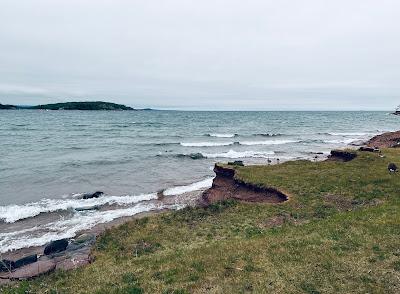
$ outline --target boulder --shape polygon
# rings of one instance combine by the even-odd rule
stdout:
[[[90,193],[84,194],[82,198],[85,199],[98,198],[104,194],[103,192],[99,191],[98,191],[94,193]]]
[[[343,161],[345,162],[350,161],[356,158],[357,157],[357,153],[353,151],[341,150],[332,150],[330,155],[330,159],[335,160]]]
[[[15,267],[15,262],[10,260],[8,260],[4,259],[0,261],[0,272],[8,272],[14,269]]]
[[[65,251],[68,245],[68,240],[66,239],[62,239],[60,240],[54,241],[50,243],[45,247],[44,252],[45,255],[48,255]]]
[[[379,152],[381,151],[377,148],[369,147],[363,147],[365,146],[361,147],[360,146],[359,151],[366,152]]]
[[[28,265],[29,264],[37,262],[38,258],[36,254],[34,254],[22,258],[15,261],[15,268],[17,268]]]
[[[398,171],[398,167],[395,165],[397,164],[391,163],[388,165],[388,168],[389,172],[396,172]]]

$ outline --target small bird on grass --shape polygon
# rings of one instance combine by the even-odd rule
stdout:
[[[391,163],[388,165],[388,169],[390,173],[393,173],[398,172],[398,167],[395,165],[397,164]]]

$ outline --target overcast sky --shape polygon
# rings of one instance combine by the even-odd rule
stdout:
[[[393,109],[400,101],[400,0],[245,0],[126,0],[0,0],[0,103],[32,104],[81,100],[104,100],[140,107],[191,109],[265,110],[328,109]]]

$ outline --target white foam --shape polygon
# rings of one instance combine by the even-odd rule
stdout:
[[[232,145],[235,143],[233,142],[195,142],[191,143],[180,143],[181,146],[188,147],[208,147],[223,146],[227,146]]]
[[[355,132],[332,132],[328,133],[329,135],[336,136],[364,136],[369,135],[369,133]]]
[[[43,199],[38,202],[29,203],[21,205],[16,205],[0,206],[0,219],[8,223],[12,223],[25,218],[33,217],[42,213],[66,210],[80,208],[89,208],[95,206],[101,206],[107,204],[127,205],[158,198],[155,192],[151,194],[145,194],[134,196],[104,196],[99,198],[85,199]]]
[[[343,139],[331,140],[327,140],[323,141],[326,143],[339,144],[348,144],[361,140],[358,138],[352,138],[348,139]]]
[[[204,157],[209,158],[233,158],[231,159],[240,158],[267,158],[275,154],[273,151],[244,151],[240,152],[232,150],[227,151],[229,152],[219,153],[211,153],[207,154],[207,153],[202,154]]]
[[[191,185],[179,186],[175,187],[164,190],[163,194],[166,196],[179,195],[190,192],[201,190],[208,188],[212,186],[213,178],[207,178],[207,179],[197,182],[190,184]]]
[[[8,252],[9,251],[34,246],[41,246],[51,241],[67,238],[71,238],[75,236],[77,232],[91,228],[98,224],[106,223],[118,218],[132,216],[144,212],[165,209],[180,209],[185,206],[177,204],[173,205],[168,205],[149,203],[140,203],[132,207],[121,209],[102,211],[93,211],[81,213],[77,213],[70,219],[56,221],[48,224],[38,229],[36,233],[31,231],[30,234],[26,234],[26,230],[20,231],[18,235],[15,234],[6,236],[3,234],[0,238],[0,253]]]
[[[300,141],[292,140],[268,140],[264,141],[247,141],[239,142],[240,145],[245,145],[249,146],[256,145],[280,145],[292,143],[297,143]]]
[[[212,133],[208,135],[212,137],[225,138],[232,138],[236,136],[236,134],[224,134]]]

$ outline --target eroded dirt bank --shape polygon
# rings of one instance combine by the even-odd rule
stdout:
[[[279,203],[287,201],[290,198],[282,192],[274,188],[259,187],[242,182],[235,178],[235,169],[230,167],[223,166],[216,164],[214,168],[216,175],[212,187],[204,192],[200,201],[200,204],[204,206],[220,201],[230,199],[234,199],[247,202]]]
[[[377,148],[400,148],[400,131],[395,131],[397,132],[388,132],[374,137],[367,142],[367,146]]]

